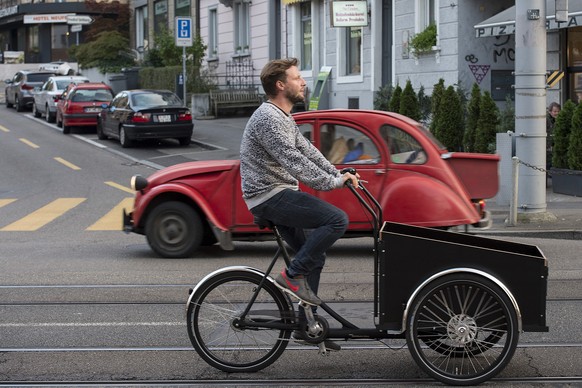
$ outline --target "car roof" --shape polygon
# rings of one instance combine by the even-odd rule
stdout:
[[[23,74],[51,74],[55,75],[55,73],[50,71],[29,70],[28,70],[19,70],[18,72],[22,73]]]
[[[88,80],[88,78],[84,76],[66,76],[61,75],[57,76],[54,76],[48,77],[56,81],[65,80]]]

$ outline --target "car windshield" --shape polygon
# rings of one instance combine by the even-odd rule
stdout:
[[[67,79],[68,80],[64,80],[56,81],[58,91],[59,90],[64,90],[69,84],[74,83],[76,84],[86,82],[88,81],[73,80]]]
[[[132,95],[132,105],[142,107],[172,106],[183,106],[181,101],[175,94],[167,92],[169,93],[137,93]]]
[[[102,102],[109,102],[113,97],[112,93],[106,89],[80,89],[75,92],[70,99],[74,102],[89,102],[93,101]]]

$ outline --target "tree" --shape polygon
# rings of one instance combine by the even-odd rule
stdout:
[[[445,90],[444,83],[444,79],[440,78],[438,83],[434,85],[433,92],[431,98],[431,113],[432,119],[430,129],[433,135],[437,136],[438,130],[437,126],[438,116],[442,96]]]
[[[489,91],[484,91],[484,92],[481,98],[480,108],[480,112],[475,139],[475,152],[484,153],[493,153],[495,149],[497,126],[499,122],[498,108],[493,100]]]
[[[568,165],[569,169],[576,170],[582,170],[582,104],[578,104],[578,106],[574,110],[571,123],[571,129],[569,137],[569,142],[567,155],[568,159]]]
[[[474,83],[472,88],[469,102],[468,107],[468,111],[466,123],[466,127],[463,141],[464,147],[466,152],[474,152],[475,146],[475,137],[477,125],[479,118],[480,107],[481,97],[481,90],[478,84]]]
[[[438,129],[438,138],[450,151],[461,151],[464,131],[463,120],[463,113],[460,98],[454,87],[451,84],[444,92],[442,96],[442,101],[446,101],[446,103],[440,103],[436,126]]]
[[[375,92],[373,104],[375,110],[388,111],[390,101],[394,88],[390,83],[379,88],[379,91]]]
[[[154,37],[154,47],[148,50],[147,59],[148,64],[155,67],[165,67],[182,65],[182,60],[183,48],[175,45],[175,38],[172,32],[166,27],[162,27],[158,33]],[[200,67],[207,46],[204,45],[200,35],[196,35],[192,47],[186,47],[187,62],[195,67]]]
[[[99,33],[96,40],[71,48],[71,53],[76,59],[81,68],[89,68],[96,67],[103,73],[119,71],[121,68],[131,66],[135,63],[132,53],[129,49],[129,39],[116,31],[107,31]]]
[[[431,97],[425,94],[425,89],[422,84],[419,89],[417,97],[419,105],[420,113],[420,122],[426,123],[429,121],[431,113]]]
[[[411,118],[417,121],[419,121],[421,117],[418,101],[410,80],[407,80],[405,87],[401,94],[399,112],[401,114]]]
[[[558,115],[554,126],[553,135],[552,160],[552,167],[566,169],[568,168],[568,145],[569,147],[571,129],[574,124],[580,126],[582,126],[581,118],[579,114],[574,121],[573,114],[577,108],[576,104],[572,100],[567,100],[564,104]]]
[[[397,84],[392,93],[389,106],[389,111],[397,113],[399,113],[400,107],[400,100],[402,92],[402,89],[399,84]]]
[[[85,0],[85,7],[91,12],[94,22],[87,26],[84,39],[88,42],[95,40],[103,32],[117,31],[123,36],[129,39],[130,23],[130,9],[129,2],[123,3],[117,1],[105,2],[107,1]]]

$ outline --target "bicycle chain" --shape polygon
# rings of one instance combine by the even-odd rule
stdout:
[[[518,159],[518,163],[538,171],[548,174],[549,176],[556,175],[582,175],[582,171],[574,170],[565,170],[563,171],[549,170],[542,167],[535,166],[523,161]]]

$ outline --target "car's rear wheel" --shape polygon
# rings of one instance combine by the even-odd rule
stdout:
[[[45,108],[45,120],[49,123],[53,123],[55,120],[55,115],[52,113],[51,113],[48,105],[46,105]]]
[[[161,204],[154,208],[148,216],[146,223],[145,232],[148,243],[154,252],[163,257],[168,258],[181,258],[191,256],[199,247],[204,235],[203,224],[200,215],[190,206],[182,202],[174,201],[170,201]]]
[[[119,131],[119,139],[120,143],[123,148],[128,148],[132,146],[133,145],[133,141],[127,137],[127,134],[125,128],[122,126]]]
[[[71,126],[65,124],[64,121],[62,122],[63,134],[69,134],[71,131]]]
[[[58,112],[57,112],[55,120],[56,120],[56,124],[58,128],[62,127],[62,118],[60,117],[59,116]]]
[[[15,96],[15,104],[17,112],[21,112],[24,111],[25,107],[23,103],[22,103],[18,97],[19,96]]]
[[[5,94],[5,99],[6,107],[8,108],[12,108],[13,106],[13,104],[8,101],[8,96],[9,95]]]
[[[180,145],[182,146],[186,146],[190,145],[191,141],[191,138],[189,137],[183,137],[178,139]]]
[[[40,118],[41,117],[41,113],[37,111],[36,105],[37,104],[33,103],[32,112],[33,110],[33,116],[37,118]]]

